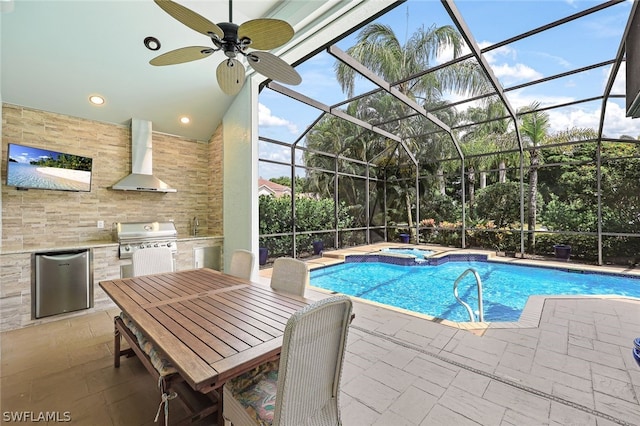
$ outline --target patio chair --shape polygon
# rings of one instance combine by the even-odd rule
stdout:
[[[174,271],[174,266],[173,255],[170,249],[165,247],[159,247],[157,248],[148,248],[135,251],[132,256],[132,272],[134,277],[137,276],[154,274]]]
[[[271,283],[271,287],[276,290],[282,291],[301,296],[304,296],[306,288],[309,284],[309,271],[305,262],[292,258],[283,257],[275,260],[272,271]]]
[[[340,295],[318,301],[296,312],[288,321],[285,329],[280,360],[265,364],[226,383],[223,388],[223,413],[225,425],[242,426],[254,425],[293,426],[307,425],[332,426],[341,424],[338,396],[347,336],[353,303],[348,296]]]
[[[233,252],[229,269],[228,274],[247,280],[251,279],[255,258],[253,253],[247,250],[238,249]]]

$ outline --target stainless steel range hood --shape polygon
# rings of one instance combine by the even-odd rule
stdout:
[[[177,192],[177,190],[172,188],[167,184],[152,174],[152,122],[138,119],[132,119],[131,124],[132,146],[131,144],[132,164],[132,173],[119,181],[110,188],[114,190],[135,191],[162,192]]]

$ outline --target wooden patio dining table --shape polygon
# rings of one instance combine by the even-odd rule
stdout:
[[[291,314],[312,302],[308,299],[275,291],[267,287],[209,269],[190,270],[113,280],[100,281],[99,285],[160,351],[170,360],[186,383],[194,390],[205,394],[215,391],[221,396],[221,386],[227,381],[267,361],[279,357],[285,326]],[[219,419],[222,400],[218,399]]]

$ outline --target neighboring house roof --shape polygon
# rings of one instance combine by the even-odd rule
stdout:
[[[261,178],[259,178],[258,187],[258,195],[271,195],[275,197],[280,197],[286,195],[291,196],[292,192],[290,187],[283,185]]]

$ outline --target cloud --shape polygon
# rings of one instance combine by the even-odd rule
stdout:
[[[626,109],[622,101],[608,101],[606,105],[605,124],[604,122],[603,135],[610,137],[617,138],[623,135],[630,136],[636,138],[640,137],[640,119],[633,119],[629,117],[626,117]]]
[[[597,131],[600,119],[600,113],[599,109],[591,111],[579,108],[574,108],[569,111],[553,110],[548,110],[550,129],[550,133],[553,133],[574,128],[590,128]]]
[[[547,107],[571,102],[575,100],[573,97],[561,95],[552,95],[537,93],[529,88],[525,88],[519,90],[508,92],[507,97],[511,105],[517,110],[525,106],[529,106],[533,103],[539,103],[540,107]]]
[[[258,162],[259,174],[262,178],[269,179],[276,177],[286,176],[290,176],[291,172],[291,148],[265,142],[260,144],[260,161]],[[295,172],[297,176],[305,176],[304,168],[296,167]],[[300,152],[296,152],[296,164],[299,165],[303,164]]]
[[[558,64],[560,66],[566,69],[570,69],[572,68],[572,64],[568,61],[562,57],[556,55],[552,55],[548,53],[544,52],[536,52],[537,56],[542,58],[542,61],[550,62],[554,62]]]
[[[569,110],[549,110],[550,133],[566,130],[573,128],[590,128],[597,131],[599,128],[601,113],[600,107],[592,109],[574,107]],[[636,138],[640,135],[640,120],[626,117],[624,106],[615,101],[608,101],[606,105],[606,111],[603,129],[603,133],[605,137],[618,138],[624,135],[630,136]]]
[[[626,62],[622,62],[615,80],[614,81],[611,92],[612,95],[621,94],[626,94]],[[604,90],[609,79],[613,66],[608,66],[610,67],[606,67],[603,73],[604,77],[603,78],[602,89]]]
[[[493,65],[492,69],[497,78],[502,81],[504,86],[509,86],[516,83],[526,81],[530,81],[542,78],[542,74],[530,67],[521,63],[518,63],[514,65],[503,64],[499,65]]]
[[[506,87],[518,83],[539,79],[543,77],[543,74],[527,65],[517,62],[518,55],[516,50],[509,46],[503,46],[487,52],[483,54],[493,71],[496,77],[501,81],[502,85]],[[480,48],[489,47],[492,43],[485,41],[479,43]]]
[[[291,160],[291,152],[290,148],[278,145],[269,144],[261,149],[261,153],[260,155],[261,159],[270,160],[270,161],[279,162],[289,163]]]
[[[286,168],[282,166],[264,162],[260,161],[259,164],[259,177],[269,180],[268,179],[285,176],[290,176],[290,168]]]
[[[573,128],[590,128],[598,131],[600,125],[602,101],[599,100],[582,104],[577,104],[567,107],[548,110],[550,129],[551,133],[567,130]],[[628,135],[634,137],[640,136],[640,119],[632,119],[626,116],[624,99],[610,99],[606,105],[606,112],[603,130],[605,136],[617,138],[623,135]],[[542,107],[567,103],[577,100],[575,96],[541,94],[535,92],[535,86],[509,92],[507,96],[511,104],[517,109],[538,101]],[[623,63],[614,82],[611,94],[625,94],[625,68]],[[599,85],[603,91],[608,81],[612,67],[604,67],[601,73]]]
[[[522,63],[517,62],[517,51],[509,46],[503,46],[487,52],[483,55],[497,77],[505,87],[518,83],[535,80],[543,77],[543,74],[528,66]],[[437,63],[440,64],[452,59],[452,50],[449,48],[441,51],[437,58]],[[493,45],[493,43],[487,41],[477,42],[480,49]],[[469,48],[465,47],[462,54],[465,55],[471,52]],[[553,58],[560,63],[560,58]]]
[[[507,45],[488,51],[483,54],[487,60],[491,64],[495,63],[501,58],[505,58],[509,60],[515,61],[517,58],[517,54],[516,50],[511,47]],[[478,43],[480,48],[481,49],[485,48],[494,44],[487,41],[482,42]]]
[[[10,158],[20,163],[27,163],[29,162],[29,158],[27,153],[22,153],[16,156],[11,156]]]
[[[296,124],[289,121],[285,119],[272,115],[271,110],[267,107],[261,103],[259,103],[258,113],[259,123],[258,121],[259,126],[264,127],[283,127],[287,129],[291,134],[298,134],[298,128]]]
[[[453,59],[453,48],[450,46],[448,46],[438,51],[434,60],[435,64],[433,65],[439,65],[443,63],[447,62]],[[465,45],[462,50],[461,56],[471,53],[471,50]]]

